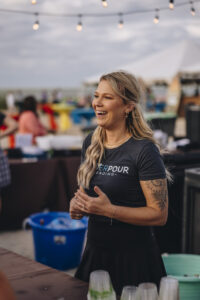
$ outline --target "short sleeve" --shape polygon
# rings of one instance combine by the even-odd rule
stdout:
[[[85,139],[83,142],[81,153],[81,163],[83,162],[85,158],[85,154],[87,149],[91,143],[92,134],[94,133],[90,133]]]
[[[139,180],[150,180],[157,179],[166,178],[166,174],[164,165],[163,160],[157,147],[153,142],[149,142],[148,144],[144,145],[138,156],[137,162],[137,166],[138,170]]]

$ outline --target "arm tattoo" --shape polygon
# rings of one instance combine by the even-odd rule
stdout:
[[[159,207],[162,212],[165,208],[167,204],[168,194],[166,180],[164,179],[158,179],[154,180],[146,181],[146,184],[149,190],[151,190],[151,194],[152,194],[155,200],[155,201]]]

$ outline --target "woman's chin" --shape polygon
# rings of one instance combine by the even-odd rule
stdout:
[[[99,120],[99,122],[97,119],[97,125],[103,128],[107,127],[106,126],[106,123]]]

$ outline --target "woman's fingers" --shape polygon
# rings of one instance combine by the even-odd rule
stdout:
[[[83,192],[79,189],[75,194],[76,198],[78,196],[87,201],[88,201],[92,198],[89,196],[84,192]]]
[[[84,199],[80,196],[81,195],[77,193],[76,196],[76,204],[77,204],[79,209],[85,212],[89,211],[88,210],[88,206],[89,202]]]
[[[96,187],[95,185],[94,190],[98,196],[105,196],[104,192],[97,186]]]
[[[75,211],[79,210],[79,206],[78,208],[77,203],[71,201],[70,206],[70,212],[77,212]]]
[[[70,214],[71,218],[74,219],[80,220],[83,216],[83,214],[77,214],[74,213]]]

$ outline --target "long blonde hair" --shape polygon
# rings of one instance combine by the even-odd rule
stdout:
[[[161,154],[162,154],[161,148],[157,141],[153,137],[153,132],[145,120],[139,103],[141,92],[139,84],[135,77],[131,74],[124,71],[119,71],[110,73],[101,76],[100,81],[105,80],[110,84],[115,94],[119,96],[123,101],[126,104],[133,102],[134,106],[133,110],[129,113],[126,119],[126,125],[127,129],[132,135],[135,139],[139,140],[144,139],[148,139],[152,141],[158,148]],[[85,158],[78,171],[77,179],[79,185],[85,188],[89,188],[90,181],[96,170],[97,166],[101,161],[104,154],[104,144],[106,135],[105,133],[105,129],[99,126],[98,126],[93,133],[90,146],[86,149]],[[167,169],[166,171],[167,179],[171,180],[171,175]]]

